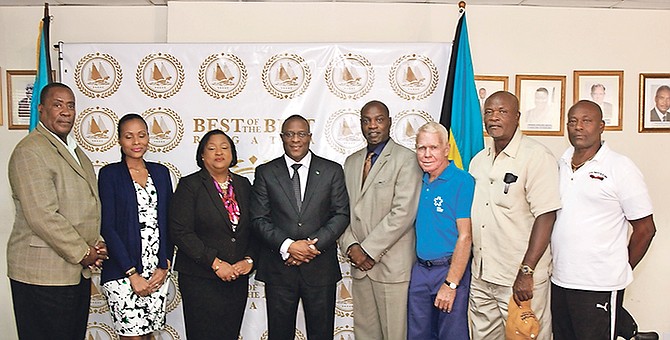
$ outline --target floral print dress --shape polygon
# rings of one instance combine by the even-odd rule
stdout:
[[[168,284],[164,284],[155,292],[143,298],[133,292],[129,278],[122,278],[107,282],[102,287],[107,298],[115,329],[118,334],[124,336],[136,336],[148,334],[164,327],[165,320],[168,288]],[[148,280],[156,269],[158,265],[159,235],[157,211],[157,192],[150,175],[144,187],[133,181],[137,197],[142,249],[141,259],[143,271],[140,275]]]

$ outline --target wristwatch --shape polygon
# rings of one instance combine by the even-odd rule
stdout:
[[[253,264],[254,263],[253,259],[249,257],[245,257],[246,262],[250,264]]]
[[[458,288],[458,284],[451,282],[447,280],[445,280],[444,283],[445,284],[450,288],[455,290],[456,289]]]
[[[532,269],[529,265],[523,264],[521,264],[519,268],[519,269],[523,275],[531,275],[534,273],[534,269]]]

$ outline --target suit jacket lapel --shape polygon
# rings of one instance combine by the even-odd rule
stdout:
[[[392,150],[395,146],[393,140],[389,139],[386,145],[370,170],[370,171],[361,191],[361,195],[365,193],[371,184],[373,183],[376,176],[390,159]],[[366,153],[368,149],[364,149]],[[362,172],[362,165],[361,166],[361,174]],[[361,181],[362,179],[362,173],[361,175]]]
[[[222,198],[214,185],[212,177],[209,174],[206,169],[201,169],[200,174],[202,179],[202,183],[207,193],[216,209],[219,213],[228,228],[232,231],[232,225],[229,218],[228,213],[223,204]]]
[[[321,170],[322,162],[316,155],[312,154],[312,158],[309,170],[305,192],[302,205],[302,211],[305,211],[307,207],[314,192],[318,190],[315,189],[321,184],[320,177],[323,171]]]

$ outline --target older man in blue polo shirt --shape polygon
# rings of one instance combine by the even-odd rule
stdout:
[[[416,222],[416,250],[418,259],[412,269],[409,289],[408,308],[408,339],[436,340],[443,339],[457,340],[462,339],[469,339],[467,313],[470,279],[470,259],[472,239],[470,214],[474,191],[474,179],[466,172],[458,168],[448,160],[449,147],[447,130],[440,124],[430,121],[419,129],[416,142],[417,161],[424,172]]]

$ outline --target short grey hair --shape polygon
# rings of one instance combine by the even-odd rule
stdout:
[[[422,132],[431,133],[435,133],[439,135],[442,142],[448,145],[449,141],[449,133],[447,129],[442,124],[432,121],[421,126],[418,130],[417,135]]]

